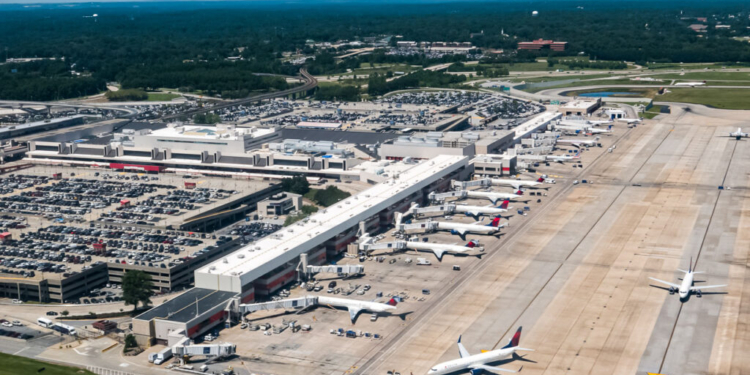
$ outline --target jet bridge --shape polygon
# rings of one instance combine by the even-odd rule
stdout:
[[[478,180],[466,181],[460,181],[452,180],[452,188],[459,190],[465,190],[470,187],[487,187],[492,185],[491,180],[489,179],[476,179]]]
[[[443,201],[447,198],[455,197],[459,199],[465,199],[467,196],[467,192],[464,190],[460,190],[458,191],[454,191],[442,193],[436,193],[432,192],[428,195],[428,199],[432,201]]]
[[[174,356],[191,356],[220,357],[226,357],[232,355],[236,352],[236,344],[220,343],[218,344],[185,345],[175,345],[172,349]]]
[[[339,275],[344,275],[345,277],[358,276],[364,274],[364,266],[358,264],[336,265],[326,265],[320,266],[308,265],[307,254],[302,253],[300,257],[300,262],[297,267],[298,274],[301,278],[303,275],[306,280],[313,275],[320,273],[335,273]]]
[[[287,299],[262,303],[246,304],[242,304],[236,305],[239,313],[244,314],[260,311],[267,311],[281,309],[302,309],[319,304],[318,303],[318,297],[312,296],[306,296],[306,297]]]

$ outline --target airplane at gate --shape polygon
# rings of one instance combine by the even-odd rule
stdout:
[[[477,219],[480,215],[498,215],[508,211],[509,200],[505,200],[500,206],[494,207],[490,205],[482,207],[478,206],[460,205],[455,205],[455,212],[459,212],[463,213],[467,216],[475,217],[473,218]]]
[[[500,200],[513,200],[517,199],[523,195],[522,191],[519,190],[514,193],[487,192],[475,191],[466,191],[467,197],[472,198],[485,198],[490,200],[494,205]]]
[[[522,370],[514,371],[488,365],[511,357],[515,355],[517,351],[532,351],[534,350],[519,347],[522,327],[519,327],[513,337],[505,347],[495,350],[483,352],[479,354],[470,355],[461,342],[461,336],[458,340],[458,347],[460,358],[435,365],[428,371],[428,375],[439,375],[459,373],[464,373],[468,372],[473,375],[478,375],[484,371],[493,372],[506,372],[515,373]]]
[[[523,180],[505,179],[490,179],[491,184],[495,186],[510,186],[518,190],[523,187],[529,187],[533,188],[539,185],[542,185],[545,180],[545,175],[534,181]]]
[[[358,314],[362,311],[367,311],[375,313],[379,313],[397,309],[396,308],[397,302],[393,297],[387,303],[383,303],[366,301],[354,300],[323,296],[318,296],[318,305],[326,305],[336,307],[347,308],[349,312],[352,323],[354,322]]]
[[[561,163],[563,163],[569,161],[573,161],[580,158],[580,154],[578,151],[574,156],[566,155],[554,156],[556,155],[550,155],[546,157],[547,160],[556,162]]]
[[[444,222],[435,222],[437,226],[435,229],[438,230],[449,231],[453,234],[463,236],[468,233],[484,234],[486,235],[496,233],[502,228],[508,225],[507,223],[503,224],[499,223],[501,217],[497,216],[489,224],[483,225],[478,222],[471,224]]]
[[[679,270],[685,273],[680,284],[672,283],[651,277],[648,278],[650,279],[669,286],[669,291],[671,295],[677,292],[680,298],[683,302],[686,301],[691,293],[695,293],[699,299],[702,297],[702,289],[726,287],[727,285],[694,286],[695,281],[693,275],[703,273],[705,272],[695,272],[692,268],[692,259],[691,257],[688,270]]]
[[[481,247],[478,247],[478,241],[472,240],[463,246],[454,244],[447,244],[427,243],[415,241],[406,241],[406,247],[418,251],[432,251],[441,262],[444,253],[463,254],[470,252],[481,252],[485,250]]]

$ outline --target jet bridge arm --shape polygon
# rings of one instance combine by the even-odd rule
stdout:
[[[250,313],[258,311],[264,311],[282,309],[300,309],[315,305],[318,303],[318,298],[314,296],[306,296],[306,297],[261,303],[249,304],[243,304],[239,305],[239,312],[242,314]]]

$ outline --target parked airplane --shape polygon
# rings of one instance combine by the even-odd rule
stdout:
[[[449,231],[453,234],[463,236],[468,233],[484,234],[487,235],[496,233],[502,228],[508,225],[507,223],[503,224],[499,224],[500,216],[496,216],[489,224],[483,224],[479,221],[472,224],[445,222],[433,222],[437,225],[435,229]]]
[[[703,82],[679,82],[674,84],[674,86],[690,86],[688,87],[702,86],[706,85],[705,81]]]
[[[637,123],[641,122],[641,119],[637,118],[619,118],[618,121],[622,121],[627,123],[629,124],[633,123]]]
[[[746,138],[750,135],[747,133],[743,133],[741,128],[738,128],[736,132],[731,132],[729,133],[729,137],[733,137],[737,140],[739,140],[742,138]]]
[[[474,191],[468,190],[465,195],[470,198],[485,198],[490,200],[494,205],[500,200],[514,200],[519,198],[524,194],[520,189],[514,193],[487,192],[478,191]]]
[[[545,180],[545,176],[543,176],[534,181],[525,180],[503,179],[490,179],[491,184],[495,186],[509,186],[518,189],[525,187],[533,188],[543,184]]]
[[[460,205],[455,205],[455,212],[463,213],[467,216],[473,217],[477,220],[479,216],[486,215],[498,215],[508,211],[509,200],[504,200],[500,206],[495,207],[491,205],[486,206],[482,207],[478,206]]]
[[[581,133],[596,134],[607,133],[611,133],[612,124],[606,130],[602,129],[598,129],[587,125],[571,125],[561,124],[559,125],[555,125],[555,129],[563,130],[565,131],[574,132],[577,134]]]
[[[518,347],[520,340],[522,327],[519,327],[517,331],[507,345],[503,348],[491,351],[484,351],[480,354],[470,355],[461,342],[461,336],[458,340],[458,347],[460,358],[446,362],[441,363],[432,367],[427,373],[431,375],[438,375],[468,372],[473,375],[478,375],[484,371],[493,372],[507,372],[514,373],[522,370],[514,371],[488,365],[495,362],[498,362],[515,355],[517,351],[534,351],[531,349],[522,348]]]
[[[478,247],[479,243],[477,240],[472,240],[463,246],[455,244],[447,244],[427,243],[415,241],[406,241],[406,248],[418,251],[432,251],[441,262],[444,253],[463,254],[470,252],[482,252],[484,251],[483,247]]]
[[[362,311],[367,311],[375,313],[380,313],[396,309],[397,302],[393,297],[386,303],[373,302],[338,298],[323,296],[318,297],[318,304],[348,309],[352,323],[354,322],[358,314]]]
[[[699,299],[702,296],[701,291],[704,289],[726,287],[727,285],[694,286],[694,275],[705,272],[695,272],[692,268],[692,259],[691,257],[688,270],[679,270],[685,274],[680,285],[651,277],[649,279],[668,285],[670,294],[678,293],[681,300],[686,301],[691,293],[695,293]]]
[[[597,139],[593,140],[577,139],[559,139],[556,141],[557,143],[570,144],[574,146],[575,147],[579,148],[582,146],[590,147],[595,146],[597,145],[599,140],[597,136]]]
[[[546,156],[546,160],[555,162],[562,163],[569,161],[573,161],[580,158],[580,154],[578,151],[574,156],[566,155],[562,155],[558,156],[554,155],[550,155]]]

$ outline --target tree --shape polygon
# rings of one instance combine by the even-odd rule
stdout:
[[[61,312],[61,314],[64,318],[65,317],[69,315],[69,311],[67,310],[65,310]]]
[[[281,182],[282,190],[286,192],[303,195],[307,193],[311,189],[307,178],[302,175],[297,175],[290,178],[284,178]]]
[[[130,348],[135,347],[137,346],[137,342],[135,336],[132,334],[127,334],[129,335],[125,336],[124,343],[124,349],[126,350]]]
[[[134,270],[125,271],[122,284],[123,294],[123,300],[126,306],[129,305],[133,305],[135,311],[139,303],[141,303],[146,306],[151,303],[150,297],[153,296],[153,284],[149,275],[142,271]]]

